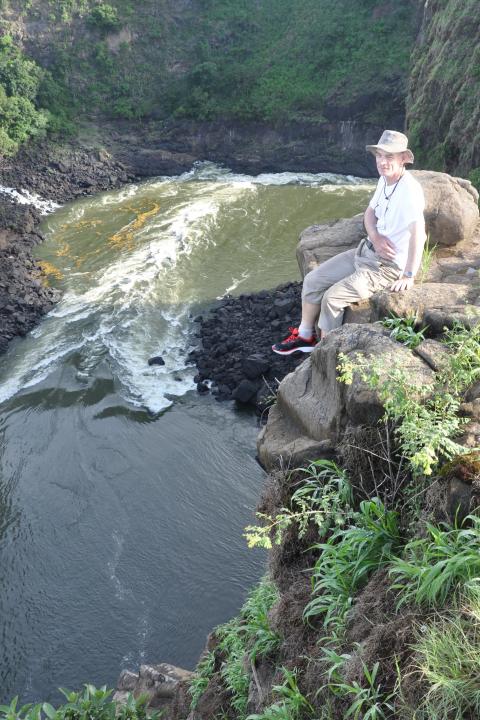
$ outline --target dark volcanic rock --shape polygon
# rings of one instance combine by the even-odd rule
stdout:
[[[59,293],[42,282],[40,269],[32,259],[31,250],[42,238],[33,230],[39,217],[35,209],[28,206],[14,205],[9,198],[0,195],[0,353],[5,351],[10,340],[17,336],[23,336],[33,328],[43,314],[49,310],[58,299]]]
[[[236,388],[232,391],[232,397],[236,400],[242,403],[247,403],[256,395],[258,388],[257,384],[247,379],[243,379]]]
[[[165,364],[163,357],[159,356],[155,356],[148,359],[148,365],[151,366],[153,365],[164,366]]]
[[[199,392],[205,392],[204,381],[209,380],[213,381],[212,392],[218,400],[234,399],[241,403],[253,405],[260,411],[265,408],[267,398],[272,398],[275,394],[278,383],[287,374],[293,371],[307,356],[300,353],[288,356],[279,356],[271,351],[271,345],[288,335],[289,325],[298,325],[301,309],[301,283],[289,283],[273,290],[225,298],[207,313],[197,319],[200,326],[201,347],[189,353],[189,359],[197,365],[198,373],[195,378]],[[276,320],[269,319],[272,313]]]
[[[243,371],[248,379],[253,379],[258,378],[269,370],[271,363],[271,358],[258,353],[248,357],[243,360]]]
[[[10,340],[31,330],[60,297],[60,293],[46,285],[41,269],[34,261],[32,250],[43,238],[36,228],[40,220],[40,215],[33,205],[17,204],[9,195],[0,192],[0,353],[5,351]],[[60,146],[48,142],[24,147],[15,158],[0,158],[2,185],[38,194],[41,198],[61,203],[85,193],[89,194],[120,185],[129,180],[123,165],[115,160],[105,151],[81,148],[73,144]]]

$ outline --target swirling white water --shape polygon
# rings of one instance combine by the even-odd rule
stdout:
[[[306,225],[352,214],[365,206],[373,184],[341,176],[286,173],[253,177],[235,174],[206,162],[177,178],[159,178],[72,203],[47,216],[43,228],[47,239],[39,251],[50,281],[62,289],[63,299],[30,335],[15,342],[0,360],[0,686],[0,703],[18,693],[23,701],[58,698],[57,686],[78,687],[85,681],[112,684],[122,667],[163,660],[192,667],[212,626],[229,618],[239,608],[247,589],[263,571],[264,555],[246,550],[241,529],[250,522],[264,474],[254,460],[255,418],[196,394],[186,354],[196,341],[192,317],[224,294],[256,290],[298,277],[294,251],[298,234]],[[147,366],[151,355],[162,355],[165,366]]]

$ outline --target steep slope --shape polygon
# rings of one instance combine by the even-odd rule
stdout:
[[[420,163],[434,169],[465,175],[480,165],[480,5],[477,0],[420,0],[419,5],[422,16],[420,32],[413,52],[407,103],[407,123],[412,143]]]
[[[285,121],[361,120],[365,122],[402,124],[409,57],[415,33],[414,2],[363,0],[353,5],[346,0],[333,4],[323,0],[226,0],[220,3],[209,0],[148,0],[134,5],[127,0],[112,0],[111,4],[91,0],[33,1],[4,0],[2,30],[9,33],[43,66],[50,70],[54,80],[63,87],[76,113],[128,118],[176,118]],[[51,89],[43,94],[51,110],[64,99]]]

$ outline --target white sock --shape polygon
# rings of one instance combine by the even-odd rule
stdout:
[[[301,323],[298,328],[299,334],[303,339],[309,339],[312,337],[313,333],[313,329],[314,329],[312,325],[308,325],[304,323]]]

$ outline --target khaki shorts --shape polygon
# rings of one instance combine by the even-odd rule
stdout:
[[[317,304],[321,306],[320,316],[318,324],[322,330],[329,331],[342,324],[344,309],[352,303],[367,299],[373,295],[376,291],[387,288],[400,278],[402,271],[396,264],[379,257],[375,252],[369,240],[365,237],[356,249],[348,250],[333,257],[320,265],[305,276],[303,283],[302,300],[312,304]]]

